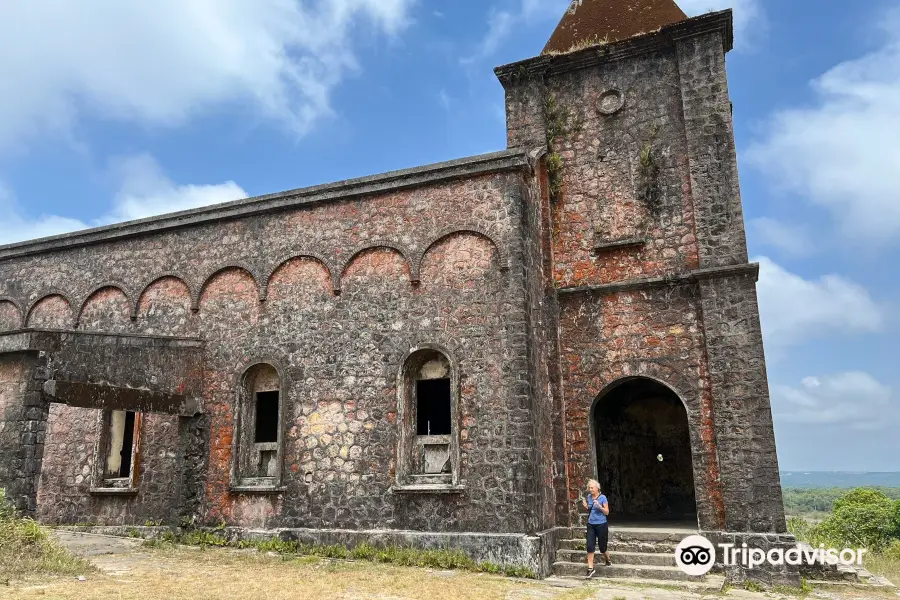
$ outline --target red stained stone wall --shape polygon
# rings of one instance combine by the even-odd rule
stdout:
[[[122,290],[112,287],[106,287],[94,293],[85,303],[82,309],[78,324],[79,329],[89,331],[100,331],[110,333],[124,333],[134,330],[131,321],[131,306],[125,294]]]
[[[28,256],[0,262],[0,272],[15,268],[27,289],[62,288],[72,299],[90,296],[82,315],[82,329],[205,339],[203,414],[192,430],[181,422],[182,437],[189,429],[198,441],[179,439],[175,426],[154,428],[150,419],[141,440],[151,454],[166,457],[189,450],[185,465],[197,472],[197,492],[188,492],[199,520],[252,526],[369,527],[521,532],[534,527],[537,496],[529,453],[508,451],[533,445],[534,431],[522,381],[527,351],[521,246],[522,175],[513,172],[481,175],[425,187],[312,206],[94,245],[89,252],[58,253],[38,261]],[[397,445],[397,377],[410,348],[432,343],[445,348],[459,367],[460,474],[468,493],[428,498],[393,494]],[[165,482],[129,501],[87,495],[86,481],[78,478],[90,457],[62,464],[64,452],[97,444],[96,415],[55,407],[40,493],[44,519],[65,522],[88,517],[112,523],[144,516],[168,521],[181,511],[181,494]],[[231,464],[240,376],[247,366],[261,360],[278,368],[284,382],[284,493],[263,495],[231,492]],[[31,320],[64,327],[65,319],[49,319],[67,307],[61,299],[49,298],[36,307]],[[89,294],[101,281],[120,281],[137,296],[136,320],[130,321],[129,298],[110,288]],[[496,504],[495,496],[512,491],[524,500],[519,511]],[[73,505],[72,511],[52,508],[57,499]],[[164,488],[170,497],[167,505],[156,500]],[[355,499],[356,509],[348,511],[348,499]]]
[[[154,282],[143,291],[138,302],[136,327],[141,333],[151,335],[168,335],[186,337],[195,337],[197,333],[197,326],[196,317],[191,311],[191,295],[187,284],[175,277],[168,276],[159,279]]]
[[[0,300],[0,331],[8,331],[18,329],[22,327],[22,319],[20,311],[13,303]]]
[[[31,328],[56,329],[71,329],[74,325],[75,318],[73,309],[67,300],[61,296],[57,295],[53,295],[42,299],[32,308],[28,317],[27,326]]]

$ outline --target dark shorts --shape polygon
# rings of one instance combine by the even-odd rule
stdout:
[[[587,524],[587,552],[592,553],[596,551],[603,553],[607,552],[608,542],[608,524]]]

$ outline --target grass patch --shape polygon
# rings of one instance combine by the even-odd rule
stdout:
[[[70,554],[48,535],[47,531],[34,521],[17,515],[12,507],[6,500],[4,490],[0,488],[0,584],[8,585],[10,580],[20,580],[43,576],[55,576],[78,575],[94,572],[95,568],[87,561]]]
[[[885,577],[896,585],[900,585],[900,540],[895,540],[880,554],[873,554],[864,556],[864,565],[866,569],[875,574]]]

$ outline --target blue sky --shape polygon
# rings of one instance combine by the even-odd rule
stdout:
[[[505,148],[502,91],[492,67],[538,54],[569,0],[312,0],[169,0],[124,6],[98,0],[70,3],[33,0],[0,4],[0,169],[0,243],[491,151]],[[900,13],[890,0],[849,3],[836,0],[682,0],[680,4],[690,15],[731,6],[735,9],[737,48],[727,56],[751,256],[762,263],[759,291],[781,468],[788,470],[899,470],[900,376],[897,347],[900,245]]]

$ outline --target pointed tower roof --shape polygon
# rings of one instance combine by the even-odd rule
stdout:
[[[572,0],[571,5],[561,20],[544,49],[542,53],[557,52],[567,52],[580,43],[592,40],[614,42],[652,31],[688,18],[673,0]]]

